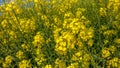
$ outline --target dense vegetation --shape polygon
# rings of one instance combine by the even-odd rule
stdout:
[[[14,2],[6,3],[0,6],[0,67],[5,68],[120,68],[120,0],[14,0]]]

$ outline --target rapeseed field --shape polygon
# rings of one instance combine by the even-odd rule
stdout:
[[[0,6],[0,68],[120,68],[120,0],[15,0],[1,5]]]

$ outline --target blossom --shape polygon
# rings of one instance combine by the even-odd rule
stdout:
[[[37,33],[34,37],[33,45],[36,47],[37,45],[37,47],[41,47],[41,46],[45,41],[43,35],[42,37],[42,33],[38,32]]]
[[[114,41],[115,43],[120,44],[120,39],[119,38],[115,38]]]
[[[116,68],[120,66],[120,59],[117,57],[113,57],[112,59],[107,61],[107,65],[109,66],[106,67],[116,67]]]
[[[32,68],[31,63],[30,65],[30,60],[21,60],[23,61],[19,62],[19,68],[28,68],[26,67]]]
[[[91,46],[92,46],[94,42],[93,39],[91,39],[88,41],[88,45]]]
[[[22,59],[24,57],[24,53],[21,51],[19,51],[16,53],[16,57],[20,59]]]
[[[111,54],[109,50],[107,49],[102,49],[102,57],[105,58],[109,57]]]
[[[38,3],[40,1],[38,0],[34,0],[34,3]]]
[[[49,65],[45,65],[45,68],[52,68],[52,65],[48,64]]]
[[[32,32],[34,31],[36,27],[35,26],[35,21],[31,19],[20,19],[20,31],[27,33]]]
[[[100,8],[100,15],[102,16],[106,16],[106,8]]]
[[[75,63],[71,63],[67,68],[78,68],[79,67],[77,62],[73,62]]]
[[[66,65],[64,61],[59,59],[58,57],[55,61],[55,68],[64,68],[62,67],[66,68]]]
[[[5,57],[5,62],[6,64],[10,64],[12,62],[13,58],[13,57],[9,55]]]

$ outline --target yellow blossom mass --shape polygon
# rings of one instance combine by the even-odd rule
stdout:
[[[2,4],[0,0],[0,68],[120,68],[120,0],[5,0]]]

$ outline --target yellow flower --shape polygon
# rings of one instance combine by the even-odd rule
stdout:
[[[40,1],[38,0],[34,0],[34,3],[38,3]]]
[[[74,54],[78,57],[80,57],[82,55],[82,51],[80,51]]]
[[[77,45],[80,46],[78,47],[82,49],[84,45],[83,46],[83,42],[79,41],[78,41]]]
[[[114,30],[108,30],[102,33],[104,34],[102,35],[107,36],[111,36],[116,35],[116,31]]]
[[[43,61],[47,61],[46,60],[43,56],[39,55],[39,57],[35,57],[35,61],[37,62],[37,65],[41,65]]]
[[[116,20],[120,20],[120,13],[116,15],[115,18]],[[114,24],[114,21],[113,22]],[[119,23],[118,22],[118,24],[119,24]]]
[[[109,57],[111,55],[109,50],[105,48],[103,49],[102,50],[102,57],[105,58]]]
[[[104,40],[104,45],[108,44],[109,42],[109,40]]]
[[[21,60],[23,61],[19,62],[19,68],[32,68],[31,63],[30,65],[30,60]]]
[[[9,41],[7,39],[3,39],[3,44],[5,44]]]
[[[16,15],[17,14],[21,14],[22,13],[22,9],[18,8],[16,9],[15,10]]]
[[[35,23],[34,19],[20,19],[20,32],[21,30],[24,34],[25,31],[25,33],[32,32],[34,31],[36,27],[35,28]]]
[[[78,20],[80,20],[76,18],[72,19],[73,20],[69,23],[66,23],[64,22],[63,26],[64,24],[67,25],[63,27],[66,28],[66,27],[71,30],[73,34],[75,34],[79,32],[80,28],[79,24],[80,25],[81,25],[79,21]]]
[[[80,68],[89,68],[89,62],[88,61],[84,61],[83,63],[82,61],[82,67]]]
[[[93,38],[94,34],[92,33],[94,32],[93,28],[90,27],[87,31],[87,33],[88,39],[89,39]]]
[[[104,33],[102,32],[104,31],[108,28],[104,25],[101,25],[100,29],[99,30],[100,33]]]
[[[71,59],[72,61],[76,61],[79,60],[77,56],[73,55]]]
[[[48,64],[47,65],[46,64],[44,68],[52,68],[52,65]]]
[[[78,9],[77,9],[76,13],[76,17],[79,18],[82,16],[82,11]]]
[[[66,14],[65,12],[64,18],[74,17],[72,16],[74,15],[70,12],[67,12]]]
[[[119,68],[120,66],[120,59],[118,57],[114,57],[113,59],[107,61],[107,66],[110,68]]]
[[[67,48],[64,46],[60,46],[58,43],[55,47],[55,51],[59,52],[57,53],[64,55],[62,54],[66,54]]]
[[[6,64],[10,64],[11,63],[13,58],[11,58],[13,57],[9,55],[5,57],[5,62]]]
[[[79,34],[79,36],[82,40],[87,41],[87,36],[85,31],[81,31]]]
[[[3,20],[1,23],[1,25],[4,29],[5,28],[9,26],[7,20]]]
[[[113,8],[113,12],[117,12],[119,8],[120,4],[120,0],[109,0],[108,6],[109,10],[112,6]]]
[[[2,63],[3,68],[9,68],[9,65],[5,63]]]
[[[55,67],[53,68],[66,68],[66,66],[65,62],[61,60],[58,58],[55,60]]]
[[[88,41],[88,45],[91,46],[92,46],[94,42],[93,39],[91,39]]]
[[[117,50],[115,46],[111,45],[109,48],[109,50],[110,50],[112,54]]]
[[[10,11],[12,10],[12,5],[10,4],[8,4],[5,9],[5,10],[9,12]]]
[[[118,3],[116,3],[112,6],[114,6],[114,10],[112,11],[117,12],[118,11],[120,4]]]
[[[79,0],[70,0],[70,3],[75,3]]]
[[[82,62],[83,58],[83,51],[78,51],[80,52],[77,52],[73,55],[71,59],[74,61],[77,61]]]
[[[28,44],[22,44],[21,46],[24,50],[29,51],[30,45]]]
[[[112,22],[112,26],[115,28],[120,29],[120,24],[118,20],[120,16],[120,15],[116,18],[117,20]]]
[[[78,63],[79,62],[73,62],[75,63],[71,63],[67,68],[79,68]]]
[[[33,1],[31,0],[27,0],[28,3]]]
[[[16,33],[13,31],[9,31],[10,38],[12,39],[16,39],[17,37]]]
[[[115,40],[114,38],[114,42],[118,44],[120,44],[120,38],[116,38]]]
[[[86,17],[84,16],[81,17],[82,20],[86,20]]]
[[[39,32],[34,36],[34,40],[33,43],[35,47],[37,46],[38,47],[42,47],[40,45],[44,43],[45,42],[44,38],[40,32]]]
[[[47,43],[51,42],[51,38],[49,38],[46,40],[46,44]]]
[[[106,16],[106,8],[100,8],[100,15],[102,16]]]
[[[40,48],[36,48],[35,50],[37,55],[41,54],[41,49]]]
[[[81,26],[80,27],[81,31],[87,30],[86,29],[85,25],[81,24],[80,23]],[[83,22],[78,22],[81,23]]]
[[[47,16],[45,15],[41,15],[41,19],[43,20],[47,20]]]
[[[87,54],[84,54],[83,58],[85,62],[89,62],[87,61],[91,60],[91,56],[90,55],[86,53]]]
[[[116,3],[120,3],[120,0],[115,0]]]
[[[22,59],[24,57],[24,53],[21,51],[19,51],[16,53],[16,57],[20,59]]]
[[[61,47],[62,46],[65,47],[66,46],[66,42],[64,41],[59,43]]]
[[[57,35],[55,39],[56,43],[62,42],[63,40],[62,36],[60,36],[58,37]]]

